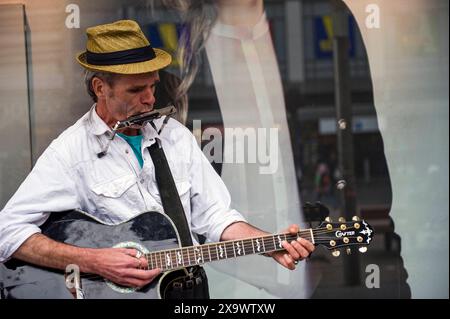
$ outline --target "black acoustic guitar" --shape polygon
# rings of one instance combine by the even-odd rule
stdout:
[[[295,235],[283,233],[265,236],[185,247],[180,247],[178,234],[174,224],[168,216],[158,212],[146,212],[118,225],[105,225],[82,211],[76,210],[58,213],[53,213],[41,228],[43,234],[57,241],[81,247],[100,248],[113,247],[134,248],[141,252],[148,260],[149,269],[161,268],[162,272],[160,276],[148,285],[140,289],[122,287],[94,274],[80,274],[80,280],[75,280],[74,273],[68,274],[64,271],[40,267],[13,259],[0,265],[0,284],[7,293],[6,298],[89,298],[145,299],[164,298],[173,281],[188,276],[191,267],[209,262],[255,254],[261,254],[273,251],[283,250],[282,241],[291,241],[299,237],[306,238],[316,245],[321,245],[333,251],[335,256],[338,252],[337,248],[349,246],[359,246],[360,251],[364,251],[373,238],[373,229],[363,220],[356,218],[352,221],[335,223],[328,221],[322,222],[318,228],[302,230]],[[76,265],[71,265],[67,268],[76,271]]]

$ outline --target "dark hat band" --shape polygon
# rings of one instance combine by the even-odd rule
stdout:
[[[128,64],[142,62],[154,59],[156,55],[152,47],[150,45],[145,47],[131,49],[107,53],[94,53],[86,50],[86,61],[88,64],[101,66],[114,65]]]

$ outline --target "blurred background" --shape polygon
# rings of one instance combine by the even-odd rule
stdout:
[[[345,249],[337,259],[324,249],[317,249],[307,262],[311,271],[304,275],[313,278],[304,293],[290,295],[294,297],[332,298],[448,298],[448,0],[347,1],[311,0],[263,1],[283,95],[285,120],[279,123],[287,133],[293,165],[285,182],[294,181],[297,209],[290,209],[287,220],[315,226],[327,214],[310,208],[307,203],[322,202],[329,210],[329,215],[335,222],[340,215],[348,219],[356,214],[373,225],[376,236],[365,255],[353,250],[348,256]],[[84,89],[82,69],[73,59],[76,53],[84,50],[87,27],[122,19],[137,20],[155,48],[163,48],[173,55],[174,61],[167,71],[181,77],[176,53],[186,21],[174,10],[159,1],[117,0],[56,0],[26,1],[0,0],[0,134],[0,207],[4,206],[26,176],[42,152],[60,133],[88,111],[92,104]],[[208,267],[213,298],[267,298],[284,296],[281,276],[275,277],[273,286],[260,286],[241,272]],[[203,62],[188,93],[189,107],[187,126],[192,129],[191,120],[200,119],[203,126],[224,130],[224,121],[211,107],[217,100],[214,81],[207,64]],[[289,224],[262,211],[246,217],[258,225],[273,225],[272,233]],[[263,185],[249,185],[255,193],[264,196]],[[241,190],[223,176],[232,194]],[[244,263],[235,267],[250,267]]]

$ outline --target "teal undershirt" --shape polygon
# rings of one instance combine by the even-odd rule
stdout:
[[[143,136],[143,135],[130,136],[122,134],[123,133],[116,133],[125,140],[131,147],[138,161],[141,168],[143,167],[143,159],[141,151],[141,147]]]

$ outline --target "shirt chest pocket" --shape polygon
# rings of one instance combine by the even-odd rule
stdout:
[[[137,184],[136,175],[128,174],[108,181],[96,184],[90,187],[94,203],[99,213],[116,215],[119,220],[126,218],[144,210],[145,206]]]

